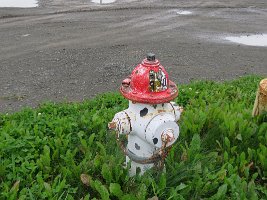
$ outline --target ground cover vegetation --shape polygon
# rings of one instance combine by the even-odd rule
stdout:
[[[179,123],[181,129],[180,136],[166,160],[166,172],[162,173],[150,170],[143,176],[129,177],[127,171],[124,167],[124,156],[116,143],[114,132],[108,131],[107,124],[117,112],[127,108],[128,102],[118,93],[114,94],[108,93],[82,103],[47,103],[36,109],[25,109],[17,113],[10,114],[0,113],[0,199],[117,199],[121,200],[134,199],[147,199],[153,197],[160,199],[267,199],[267,114],[255,118],[251,116],[256,89],[261,77],[250,76],[229,82],[221,83],[206,81],[199,81],[186,85],[179,85],[180,92],[176,102],[186,108]]]

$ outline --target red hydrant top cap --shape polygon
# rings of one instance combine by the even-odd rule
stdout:
[[[128,78],[124,79],[120,88],[120,91],[125,98],[135,102],[151,104],[157,104],[169,102],[178,96],[178,90],[176,84],[169,80],[168,74],[164,68],[156,58],[155,60],[155,54],[149,53],[146,59],[143,60],[141,64],[140,64],[134,69],[132,73]]]

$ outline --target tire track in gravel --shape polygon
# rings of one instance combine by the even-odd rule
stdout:
[[[76,45],[83,46],[83,44],[88,43],[92,46],[99,44],[103,38],[111,38],[113,43],[118,41],[122,42],[126,40],[130,40],[136,37],[136,33],[137,31],[139,36],[143,36],[152,35],[156,34],[183,26],[194,21],[193,19],[170,23],[171,20],[176,18],[179,19],[179,16],[175,12],[171,12],[167,11],[158,12],[155,14],[148,14],[132,19],[121,22],[114,23],[105,25],[106,31],[100,32],[96,35],[77,36],[73,38],[69,39],[61,38],[56,37],[51,39],[47,38],[41,41],[29,41],[26,43],[16,43],[12,46],[7,47],[1,50],[0,48],[0,53],[5,59],[9,59],[13,57],[19,56],[30,53],[34,51],[41,51],[46,49],[55,48],[63,48],[69,46]],[[51,16],[47,17],[42,17],[34,19],[31,19],[29,23],[34,26],[34,24],[45,23],[42,21],[50,20]],[[59,22],[62,20],[60,18],[66,15],[60,15],[53,19],[54,22]],[[19,26],[25,26],[25,24],[29,24],[26,20],[24,25],[20,20],[19,25],[15,22],[13,23]],[[18,49],[22,49],[20,51],[13,52]],[[163,25],[158,26],[159,22]]]

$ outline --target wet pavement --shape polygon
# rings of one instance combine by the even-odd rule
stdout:
[[[267,35],[267,2],[263,0],[252,2],[248,0],[217,1],[201,0],[174,1],[168,0],[149,0],[145,1],[125,0],[118,0],[111,4],[100,5],[90,1],[53,0],[49,1],[39,1],[39,8],[0,8],[0,111],[5,112],[15,111],[27,106],[34,107],[45,101],[81,101],[107,91],[113,92],[118,90],[120,83],[145,56],[147,52],[154,52],[173,80],[179,84],[201,79],[221,81],[231,79],[250,74],[258,74],[267,76],[267,47],[245,45],[229,41],[225,37],[236,37],[250,35]],[[188,10],[191,14],[178,14]]]

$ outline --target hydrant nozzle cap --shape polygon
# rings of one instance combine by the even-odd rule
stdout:
[[[155,54],[151,53],[148,53],[147,56],[147,60],[150,61],[155,61]]]

